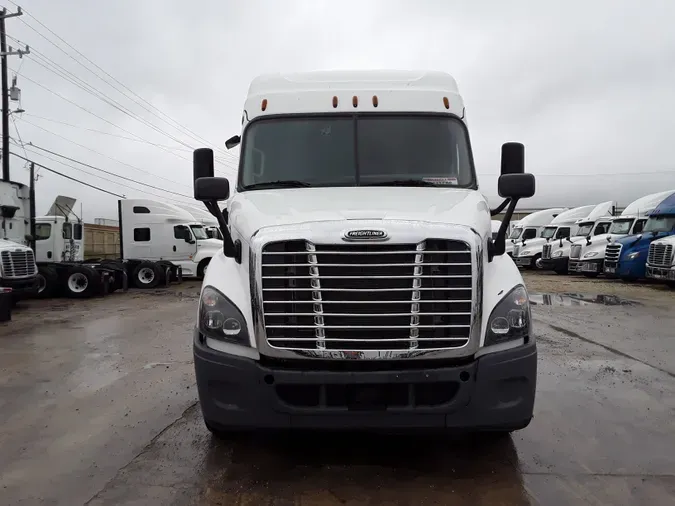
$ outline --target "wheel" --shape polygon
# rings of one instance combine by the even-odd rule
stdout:
[[[532,261],[531,268],[534,270],[539,270],[537,271],[543,270],[543,268],[541,264],[541,254],[536,254]]]
[[[37,278],[38,282],[38,288],[36,297],[41,298],[49,298],[54,295],[58,286],[58,274],[52,267],[46,266],[39,266]]]
[[[65,286],[65,295],[72,298],[88,298],[94,295],[98,289],[98,273],[93,269],[85,266],[75,265],[68,269]]]
[[[197,271],[197,275],[198,279],[202,280],[204,277],[208,268],[208,266],[211,260],[211,258],[206,258],[201,261],[198,266]]]
[[[162,273],[160,267],[151,262],[141,262],[134,270],[132,276],[134,285],[138,288],[145,289],[155,288],[160,282],[162,278]]]

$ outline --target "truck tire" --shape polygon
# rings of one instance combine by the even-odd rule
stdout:
[[[161,282],[163,275],[161,268],[156,263],[143,261],[144,262],[139,263],[133,271],[132,275],[134,286],[141,289],[148,289],[155,288]]]
[[[81,265],[73,265],[68,269],[65,282],[64,291],[66,296],[72,298],[90,298],[98,292],[99,286],[99,274],[92,268]]]
[[[211,258],[204,258],[199,264],[197,270],[197,278],[202,281],[204,277],[209,264],[211,260]]]
[[[36,294],[36,298],[48,298],[53,297],[56,292],[58,285],[58,274],[52,267],[46,266],[39,266],[37,275],[38,283],[38,290]]]

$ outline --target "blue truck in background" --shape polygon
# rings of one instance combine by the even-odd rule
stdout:
[[[619,238],[606,246],[604,272],[606,276],[617,277],[623,280],[629,281],[646,278],[646,264],[650,244],[655,240],[675,234],[675,192],[665,199],[649,214],[649,218],[641,234]]]

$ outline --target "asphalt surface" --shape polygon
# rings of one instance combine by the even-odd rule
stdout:
[[[158,292],[132,292],[89,301],[30,301],[15,311],[13,322],[0,325],[0,504],[51,505],[377,505],[644,505],[657,506],[675,503],[675,292],[613,285],[610,297],[603,297],[604,281],[585,286],[594,292],[560,295],[560,278],[528,275],[528,284],[540,291],[531,295],[539,349],[539,371],[535,418],[529,427],[499,442],[479,435],[446,437],[298,434],[259,437],[241,436],[228,441],[214,440],[202,425],[191,362],[190,331],[196,311],[197,285],[188,283]]]

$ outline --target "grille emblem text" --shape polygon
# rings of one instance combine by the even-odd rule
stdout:
[[[359,230],[351,230],[344,233],[343,239],[349,241],[378,241],[385,240],[388,236],[387,232],[383,230],[365,229]]]

